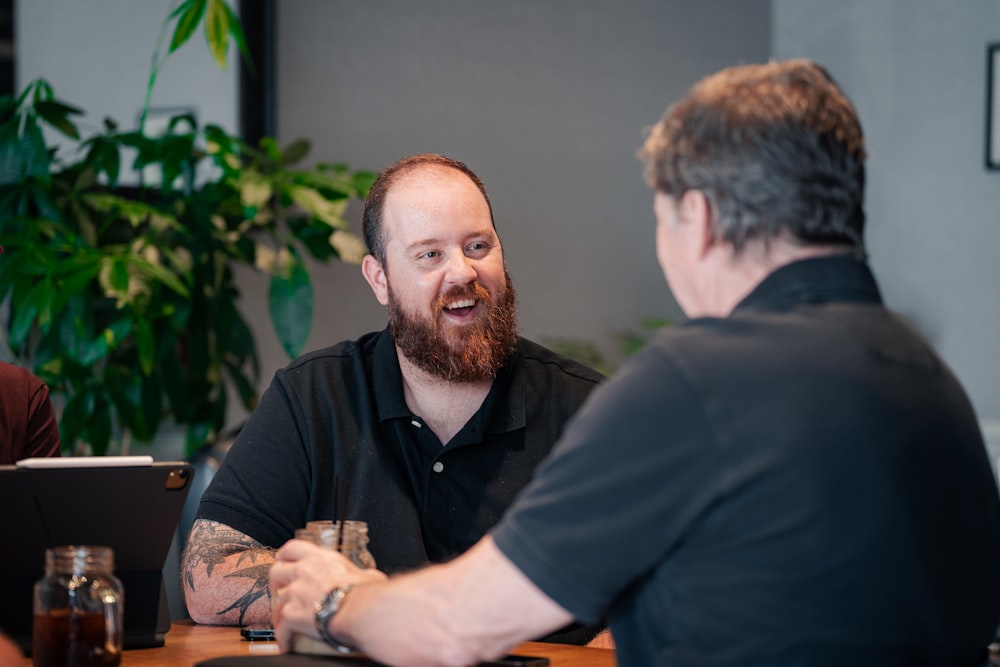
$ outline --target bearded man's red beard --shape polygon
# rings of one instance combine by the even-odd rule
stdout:
[[[394,296],[390,285],[388,292],[389,322],[394,341],[404,356],[421,369],[439,378],[453,382],[475,382],[493,379],[509,358],[517,345],[517,333],[515,292],[509,274],[505,271],[505,292],[498,302],[479,281],[463,286],[455,286],[435,301],[432,321],[407,313]],[[443,327],[443,304],[464,298],[475,298],[486,306],[486,315],[467,325]]]

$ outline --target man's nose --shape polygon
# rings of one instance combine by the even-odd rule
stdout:
[[[462,252],[454,252],[448,258],[446,279],[453,284],[466,284],[476,279],[478,275],[474,265],[474,260],[468,257]]]

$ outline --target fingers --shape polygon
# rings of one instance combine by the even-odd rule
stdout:
[[[335,585],[341,585],[356,577],[362,570],[342,554],[301,540],[291,540],[276,552],[276,560],[270,570],[270,583],[272,591],[289,586],[292,582],[304,580],[311,581],[313,585],[326,590]]]
[[[275,562],[272,566],[269,574],[271,590],[277,590],[287,585],[311,570],[315,570],[323,562],[337,562],[348,563],[347,559],[340,554],[302,540],[293,540],[289,541],[278,550],[275,555]]]
[[[283,602],[282,594],[280,589],[271,595],[272,608],[281,606]]]
[[[270,571],[270,587],[273,592],[272,623],[279,648],[282,652],[292,651],[295,636],[300,635],[316,636],[314,622],[316,603],[348,571],[344,564],[349,562],[338,553],[325,550],[307,542],[292,540],[280,549]]]
[[[310,554],[311,550],[318,549],[315,545],[299,540],[290,540],[275,553],[275,562],[272,566],[269,574],[271,590],[277,591],[288,584],[294,577],[295,570],[294,565]]]
[[[288,652],[292,650],[293,640],[296,635],[304,634],[308,635],[315,634],[314,629],[315,602],[308,597],[301,586],[297,587],[289,586],[278,590],[275,596],[276,603],[272,610],[272,625],[275,630],[275,637],[282,652]]]
[[[284,607],[287,600],[287,593],[284,588],[278,588],[272,598],[272,626],[275,631],[275,638],[282,653],[290,652],[291,647],[291,642],[292,630],[288,623],[285,622]]]
[[[291,540],[278,550],[275,561],[270,570],[270,589],[273,593],[272,619],[279,647],[284,653],[291,650],[294,636],[298,634],[317,636],[314,623],[317,602],[335,586],[376,581],[387,578],[384,573],[374,569],[362,569],[341,554],[301,540]]]
[[[283,605],[278,605],[272,611],[272,625],[275,631],[275,638],[282,653],[286,653],[290,652],[292,645],[293,630],[289,623],[286,622],[282,612]]]
[[[274,598],[275,604],[278,604],[281,597],[280,593],[281,589],[289,583],[293,579],[294,569],[288,562],[275,562],[272,566],[269,573],[269,580],[270,590],[275,591]]]
[[[320,550],[322,548],[305,540],[293,539],[286,542],[275,554],[276,561],[294,561],[299,560],[314,551]]]
[[[289,644],[287,640],[287,634],[288,631],[283,622],[282,610],[284,603],[283,589],[276,589],[272,597],[272,607],[271,611],[272,619],[272,626],[275,631],[275,637],[281,652],[287,652]],[[283,635],[285,635],[286,639],[283,641]]]

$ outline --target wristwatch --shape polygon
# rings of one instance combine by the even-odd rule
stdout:
[[[323,599],[316,603],[315,622],[316,629],[325,643],[339,653],[347,655],[355,653],[357,649],[350,647],[339,642],[331,635],[328,629],[328,624],[330,620],[339,610],[343,600],[354,585],[333,588]]]

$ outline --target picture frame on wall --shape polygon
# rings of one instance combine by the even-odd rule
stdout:
[[[987,72],[985,165],[988,170],[1000,170],[1000,42],[987,44]]]

